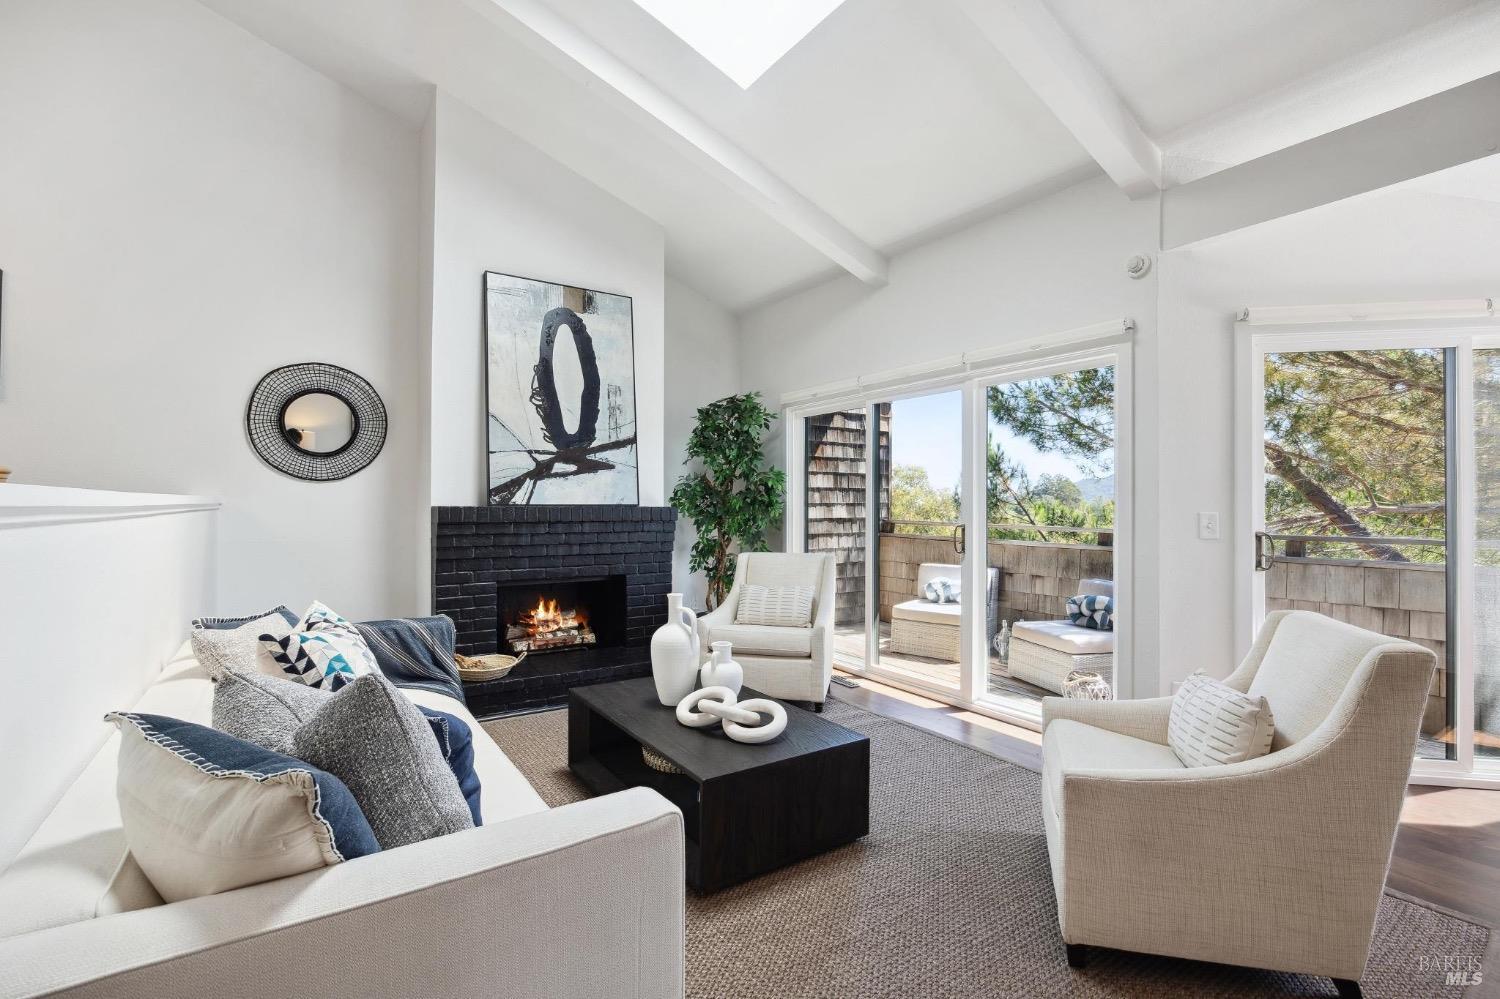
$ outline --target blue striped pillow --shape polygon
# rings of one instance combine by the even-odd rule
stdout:
[[[1114,601],[1112,597],[1095,595],[1076,595],[1067,599],[1066,612],[1071,623],[1077,626],[1097,630],[1113,630]]]

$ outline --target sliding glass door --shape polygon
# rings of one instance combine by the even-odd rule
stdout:
[[[1451,426],[1447,416],[1454,348],[1412,346],[1362,350],[1354,341],[1341,350],[1278,350],[1264,356],[1263,511],[1264,610],[1305,609],[1431,648],[1439,659],[1421,726],[1417,756],[1446,761],[1458,758],[1454,688],[1455,618],[1449,607],[1453,535],[1447,530],[1455,470],[1448,460]]]
[[[1112,337],[1011,363],[1001,356],[958,359],[946,373],[929,366],[912,379],[883,378],[877,387],[789,407],[793,503],[790,537],[806,551],[832,554],[839,568],[835,668],[1012,720],[1035,724],[1042,696],[1061,693],[1074,673],[1094,673],[1094,696],[1129,695],[1125,618],[1119,586],[1128,467],[1121,454],[1127,446],[1128,329],[1115,324]],[[1091,620],[1069,618],[1069,597],[1093,596]]]
[[[1241,413],[1248,508],[1241,645],[1270,610],[1303,608],[1425,646],[1439,659],[1420,724],[1414,771],[1417,778],[1449,783],[1489,783],[1500,780],[1500,363],[1500,331],[1488,322],[1453,320],[1417,330],[1398,324],[1242,324],[1240,351],[1246,408]]]
[[[878,402],[874,408],[880,415],[882,447],[875,453],[884,459],[880,470],[879,529],[873,543],[879,572],[874,574],[876,604],[872,624],[879,636],[872,665],[885,672],[950,691],[958,691],[965,656],[962,625],[965,540],[962,516],[962,445],[963,391],[952,389]]]
[[[1042,697],[1059,693],[1071,674],[1079,684],[1087,673],[1113,688],[1116,633],[1112,626],[1121,609],[1115,603],[1116,465],[1116,371],[1110,363],[985,385],[986,432],[985,477],[986,501],[985,566],[993,606],[987,624],[985,697],[1022,711]],[[1095,613],[1078,624],[1069,616],[1070,598],[1076,611],[1086,602]]]

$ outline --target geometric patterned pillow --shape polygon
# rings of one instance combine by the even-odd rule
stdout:
[[[279,638],[269,634],[261,636],[261,647],[286,676],[315,688],[336,691],[356,678],[358,674],[353,665],[326,635],[298,631]]]
[[[298,626],[298,630],[323,635],[349,662],[359,676],[369,672],[379,672],[374,655],[356,626],[319,601],[314,601]]]
[[[260,637],[261,650],[283,674],[315,688],[336,691],[360,675],[379,673],[373,654],[355,626],[322,603],[315,600],[294,632],[283,636],[265,634]]]
[[[1090,629],[1101,630],[1113,630],[1113,622],[1114,602],[1112,597],[1091,595],[1078,595],[1066,599],[1066,614],[1073,625]]]

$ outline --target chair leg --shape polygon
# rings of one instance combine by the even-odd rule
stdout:
[[[1335,978],[1333,982],[1341,999],[1362,999],[1362,991],[1359,981]]]
[[[815,713],[822,713],[824,709],[824,702],[818,701],[813,703],[813,709]]]
[[[1083,944],[1066,944],[1067,962],[1070,968],[1081,969],[1086,966],[1088,955],[1088,946]]]

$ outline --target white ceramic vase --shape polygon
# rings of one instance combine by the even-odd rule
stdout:
[[[730,688],[737,697],[743,685],[743,668],[731,658],[732,644],[727,641],[717,641],[710,644],[712,656],[709,662],[703,665],[700,674],[701,686],[706,687],[714,686]]]
[[[669,593],[667,620],[653,635],[651,642],[651,657],[653,676],[660,703],[674,707],[694,688],[701,655],[700,643],[696,628],[696,617],[690,608],[683,607],[682,593]]]

